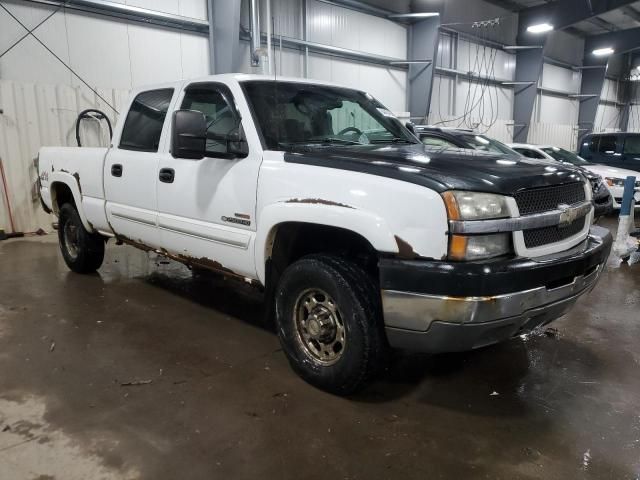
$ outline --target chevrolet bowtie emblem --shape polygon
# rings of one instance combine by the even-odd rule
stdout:
[[[560,227],[565,227],[569,225],[575,221],[578,217],[579,213],[579,207],[572,207],[566,204],[561,204],[557,206],[560,211],[559,224]]]

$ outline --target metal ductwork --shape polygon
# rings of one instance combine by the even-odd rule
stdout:
[[[260,10],[260,0],[250,0],[250,23],[251,45],[251,66],[256,67],[262,67],[262,73],[266,74],[270,73],[269,47],[263,49],[261,41]],[[270,0],[266,0],[267,4],[267,21],[270,22],[269,15],[270,15]],[[271,32],[270,23],[266,31]]]

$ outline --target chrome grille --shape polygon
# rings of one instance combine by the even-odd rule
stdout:
[[[557,226],[552,226],[526,230],[523,231],[524,240],[526,248],[533,248],[562,241],[578,234],[583,230],[587,216],[577,219],[569,225],[563,227]]]
[[[514,197],[519,208],[520,215],[525,215],[539,213],[557,209],[560,204],[564,204],[571,205],[585,201],[585,193],[583,185],[580,181],[575,183],[564,184],[525,190],[518,192]]]

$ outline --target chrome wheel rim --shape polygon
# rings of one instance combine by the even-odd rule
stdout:
[[[64,226],[63,235],[64,233],[64,246],[67,253],[71,259],[75,260],[78,256],[79,244],[79,230],[78,226],[73,224],[71,221],[67,221]]]
[[[323,365],[331,365],[337,362],[343,355],[346,345],[346,332],[342,316],[335,301],[323,290],[314,288],[303,291],[297,298],[294,309],[294,321],[296,328],[298,342],[305,354],[313,360]]]

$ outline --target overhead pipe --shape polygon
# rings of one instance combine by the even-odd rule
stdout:
[[[261,48],[261,37],[259,5],[259,0],[250,0],[250,24],[251,46],[251,65],[255,67],[260,66],[260,59],[259,52]]]
[[[407,70],[407,63],[419,63],[430,64],[433,60],[425,59],[409,60],[372,54],[367,52],[358,51],[335,46],[329,45],[278,35],[272,35],[273,39],[281,43],[286,48],[307,49],[311,52],[315,52],[368,63],[384,66],[401,70]],[[245,31],[241,31],[240,36],[240,40],[251,40],[250,34]],[[261,37],[263,43],[267,43],[267,36],[263,33]]]
[[[120,18],[137,22],[188,31],[201,34],[208,35],[209,31],[209,21],[167,13],[105,0],[26,0],[32,3],[59,6],[64,4],[65,8],[85,12],[107,16]]]

